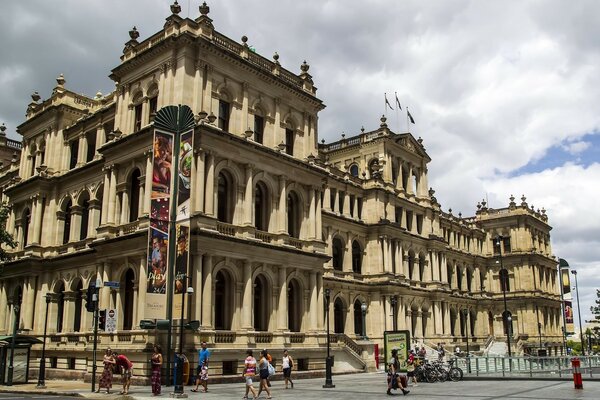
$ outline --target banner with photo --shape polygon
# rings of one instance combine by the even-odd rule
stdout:
[[[181,135],[179,156],[177,184],[178,183],[176,227],[176,251],[175,272],[173,304],[173,319],[181,319],[182,296],[187,296],[187,294],[182,295],[182,292],[186,292],[190,282],[184,278],[189,275],[190,223],[189,224],[190,213],[191,173],[193,161],[193,128]],[[187,314],[187,311],[191,298],[187,297],[185,302],[184,319]]]
[[[569,301],[565,300],[564,303],[565,322],[566,326],[566,334],[570,334],[574,333],[574,318],[573,316],[574,314],[572,306],[572,301],[568,300]]]
[[[146,309],[145,314],[146,318],[155,319],[162,319],[166,318],[167,289],[168,285],[168,259],[169,237],[168,233],[169,221],[169,210],[172,188],[173,135],[163,131],[155,130],[153,141],[153,159],[150,222],[148,248]]]
[[[560,271],[562,289],[563,297],[564,300],[572,300],[571,286],[570,279],[570,269],[568,268],[561,268]]]
[[[398,351],[398,360],[400,367],[400,372],[407,372],[407,363],[410,347],[410,332],[407,330],[403,330],[399,331],[384,331],[384,349],[385,369],[392,358],[391,354],[394,349]]]

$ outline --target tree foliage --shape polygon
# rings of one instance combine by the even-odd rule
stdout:
[[[5,203],[0,204],[0,262],[5,261],[9,259],[9,255],[6,250],[7,247],[12,249],[16,247],[17,243],[11,234],[7,232],[6,228],[6,224],[10,211],[10,207]]]

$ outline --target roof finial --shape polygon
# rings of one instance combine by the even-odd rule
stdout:
[[[181,7],[178,3],[177,0],[175,0],[173,4],[170,7],[170,11],[171,9],[172,14],[179,14],[181,11]]]
[[[139,33],[135,25],[129,32],[130,39],[133,40],[137,40],[139,37]]]
[[[6,132],[6,127],[4,123],[3,122],[0,126],[0,134],[1,136],[5,136],[6,135],[5,130]]]
[[[61,73],[56,79],[57,85],[63,88],[66,82],[65,78],[63,73]]]
[[[300,67],[302,72],[305,73],[307,73],[310,67],[310,66],[305,59]]]
[[[36,91],[34,91],[31,95],[31,97],[33,101],[33,102],[37,103],[40,99],[41,98],[38,92]]]
[[[206,4],[208,3],[204,2],[203,3],[199,8],[199,12],[200,10],[201,15],[206,16],[210,11],[210,7]]]

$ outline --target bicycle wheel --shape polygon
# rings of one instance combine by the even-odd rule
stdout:
[[[427,382],[432,383],[433,383],[437,382],[438,378],[438,375],[436,371],[432,369],[428,369],[427,371],[426,369],[426,374],[425,374]]]
[[[442,382],[446,382],[449,378],[449,373],[448,371],[444,369],[440,369],[439,374],[439,380]]]
[[[455,381],[453,382],[460,381],[463,377],[463,372],[460,368],[456,367],[452,367],[449,372],[449,376],[450,380]]]

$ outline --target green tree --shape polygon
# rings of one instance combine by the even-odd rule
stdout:
[[[593,316],[592,320],[587,321],[588,323],[593,324],[591,328],[591,332],[592,344],[593,346],[598,344],[600,337],[600,289],[596,289],[597,297],[595,301],[595,305],[590,308]]]
[[[0,262],[5,261],[9,259],[9,255],[6,250],[7,247],[12,249],[16,247],[17,243],[14,239],[12,235],[6,231],[6,224],[10,211],[10,207],[5,203],[0,204]]]

